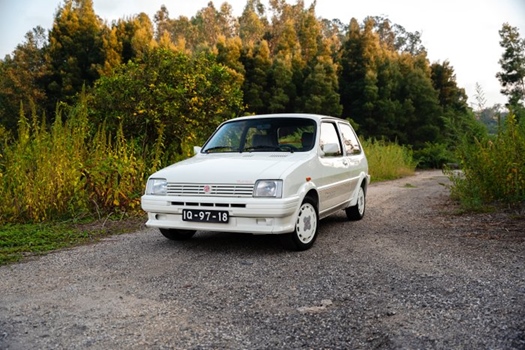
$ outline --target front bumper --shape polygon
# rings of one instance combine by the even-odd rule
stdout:
[[[145,226],[160,228],[224,232],[234,232],[256,234],[280,234],[294,231],[295,222],[300,202],[298,197],[294,197],[282,199],[268,198],[252,198],[180,197],[144,195],[141,200],[142,209],[148,213],[148,220]],[[228,211],[229,215],[229,223],[222,223],[191,222],[182,220],[182,213],[183,209],[215,210]]]

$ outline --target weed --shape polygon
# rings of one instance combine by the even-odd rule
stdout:
[[[408,176],[413,175],[416,167],[416,163],[413,159],[411,150],[409,148],[397,144],[384,141],[372,140],[365,140],[363,144],[367,157],[372,181],[378,181],[391,180]]]
[[[493,137],[476,138],[471,139],[466,134],[457,150],[462,172],[447,170],[447,174],[452,182],[451,193],[452,197],[460,202],[463,207],[478,211],[487,206],[499,203],[507,205],[521,205],[525,200],[525,142],[525,127],[524,123],[519,124],[511,113],[505,120],[505,126],[499,130],[498,134]]]

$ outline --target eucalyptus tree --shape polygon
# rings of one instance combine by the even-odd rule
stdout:
[[[57,102],[62,101],[70,103],[81,90],[84,85],[90,87],[100,76],[99,69],[104,66],[105,59],[102,36],[103,22],[94,12],[92,0],[65,0],[63,5],[56,13],[52,28],[49,33],[49,45],[46,50],[46,60],[50,67],[46,90],[50,104],[48,108],[52,113]]]
[[[512,27],[509,23],[504,23],[499,33],[501,39],[500,44],[504,51],[499,62],[503,71],[497,73],[496,76],[499,80],[502,86],[501,93],[508,97],[508,102],[507,107],[513,108],[519,115],[524,114],[525,118],[524,102],[525,104],[525,39],[521,39],[519,31],[517,27]]]
[[[265,15],[266,14],[264,5],[262,4],[260,0],[248,0],[242,13],[238,20],[239,24],[239,34],[244,46],[251,47],[258,44],[262,41],[269,30],[269,25]]]
[[[241,61],[245,70],[243,86],[243,95],[244,101],[247,107],[247,112],[257,114],[262,114],[270,112],[269,103],[271,96],[271,82],[270,78],[272,73],[273,60],[270,56],[270,50],[266,40],[259,41],[259,43],[244,47],[241,57]]]
[[[0,60],[0,125],[2,125],[8,130],[12,131],[16,130],[20,112],[22,112],[26,115],[30,115],[32,109],[46,104],[46,96],[44,86],[44,79],[48,73],[49,67],[45,60],[44,54],[44,50],[47,45],[47,40],[45,31],[42,27],[38,26],[25,35],[25,42],[17,46],[11,55],[7,55],[4,60]]]

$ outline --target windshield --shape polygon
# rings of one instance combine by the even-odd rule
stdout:
[[[203,153],[234,152],[303,152],[311,150],[315,144],[316,124],[314,120],[303,118],[255,118],[247,119],[237,121],[233,120],[222,125],[212,136],[204,146],[202,150]]]

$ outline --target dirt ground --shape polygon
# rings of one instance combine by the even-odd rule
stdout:
[[[134,233],[111,236],[98,243],[60,251],[0,268],[0,349],[299,349],[525,349],[525,221],[523,212],[517,209],[483,214],[459,214],[459,208],[449,199],[448,180],[440,171],[423,171],[412,177],[371,185],[367,194],[367,211],[363,220],[351,223],[342,212],[320,221],[318,238],[313,248],[304,252],[283,251],[277,237],[207,232],[199,232],[188,242],[174,242],[164,239],[157,230],[141,226]],[[130,220],[119,225],[138,225]]]

